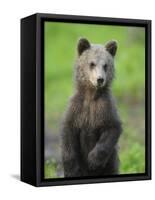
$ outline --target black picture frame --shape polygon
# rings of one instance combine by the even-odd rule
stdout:
[[[65,185],[73,184],[96,183],[126,181],[147,180],[151,179],[151,20],[127,19],[113,18],[82,16],[47,14],[38,13],[21,19],[21,181],[28,183],[35,186],[42,186]],[[43,173],[44,163],[44,52],[44,32],[43,30],[45,21],[66,22],[90,24],[97,24],[126,26],[145,27],[145,125],[146,129],[145,138],[145,173],[141,174],[132,174],[118,175],[99,178],[74,178],[44,179]]]

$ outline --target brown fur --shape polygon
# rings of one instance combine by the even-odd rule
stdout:
[[[113,52],[112,57],[105,47],[98,46],[92,47],[88,43],[80,47],[79,57],[76,63],[76,94],[72,97],[63,122],[62,133],[62,153],[63,159],[64,173],[65,177],[92,176],[99,176],[113,174],[117,174],[119,165],[117,151],[117,144],[121,131],[121,125],[119,117],[116,110],[115,103],[112,97],[110,87],[112,80],[114,76],[114,69],[113,62],[114,50],[109,49]],[[106,82],[104,87],[96,87],[90,82],[88,72],[87,74],[88,68],[86,67],[92,58],[105,60],[108,64],[108,69],[106,72]],[[89,73],[91,74],[91,70]]]

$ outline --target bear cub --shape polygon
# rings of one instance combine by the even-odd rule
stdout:
[[[77,48],[78,54],[75,66],[75,93],[71,99],[62,124],[62,159],[64,171],[64,177],[100,176],[119,174],[118,142],[120,135],[122,131],[121,122],[117,112],[114,100],[112,96],[110,87],[114,76],[114,59],[117,49],[117,45],[116,41],[111,41],[104,45],[91,44],[87,39],[81,38],[78,43]]]

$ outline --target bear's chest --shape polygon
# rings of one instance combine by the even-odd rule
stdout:
[[[76,116],[76,121],[77,125],[80,129],[80,138],[79,136],[80,142],[81,150],[84,157],[87,157],[89,152],[91,151],[96,144],[100,137],[101,131],[105,122],[104,113],[104,104],[101,102],[90,102],[86,104],[86,102],[84,102],[79,110],[79,111]]]
[[[83,101],[79,107],[78,109],[77,107],[77,112],[75,118],[76,124],[79,128],[90,129],[96,129],[103,125],[106,119],[106,107],[105,103],[101,100],[97,100],[99,101]]]

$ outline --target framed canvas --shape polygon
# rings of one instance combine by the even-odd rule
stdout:
[[[151,179],[151,20],[106,18],[102,17],[80,16],[49,14],[35,14],[21,19],[21,181],[37,186],[44,186],[122,181],[148,180]]]

